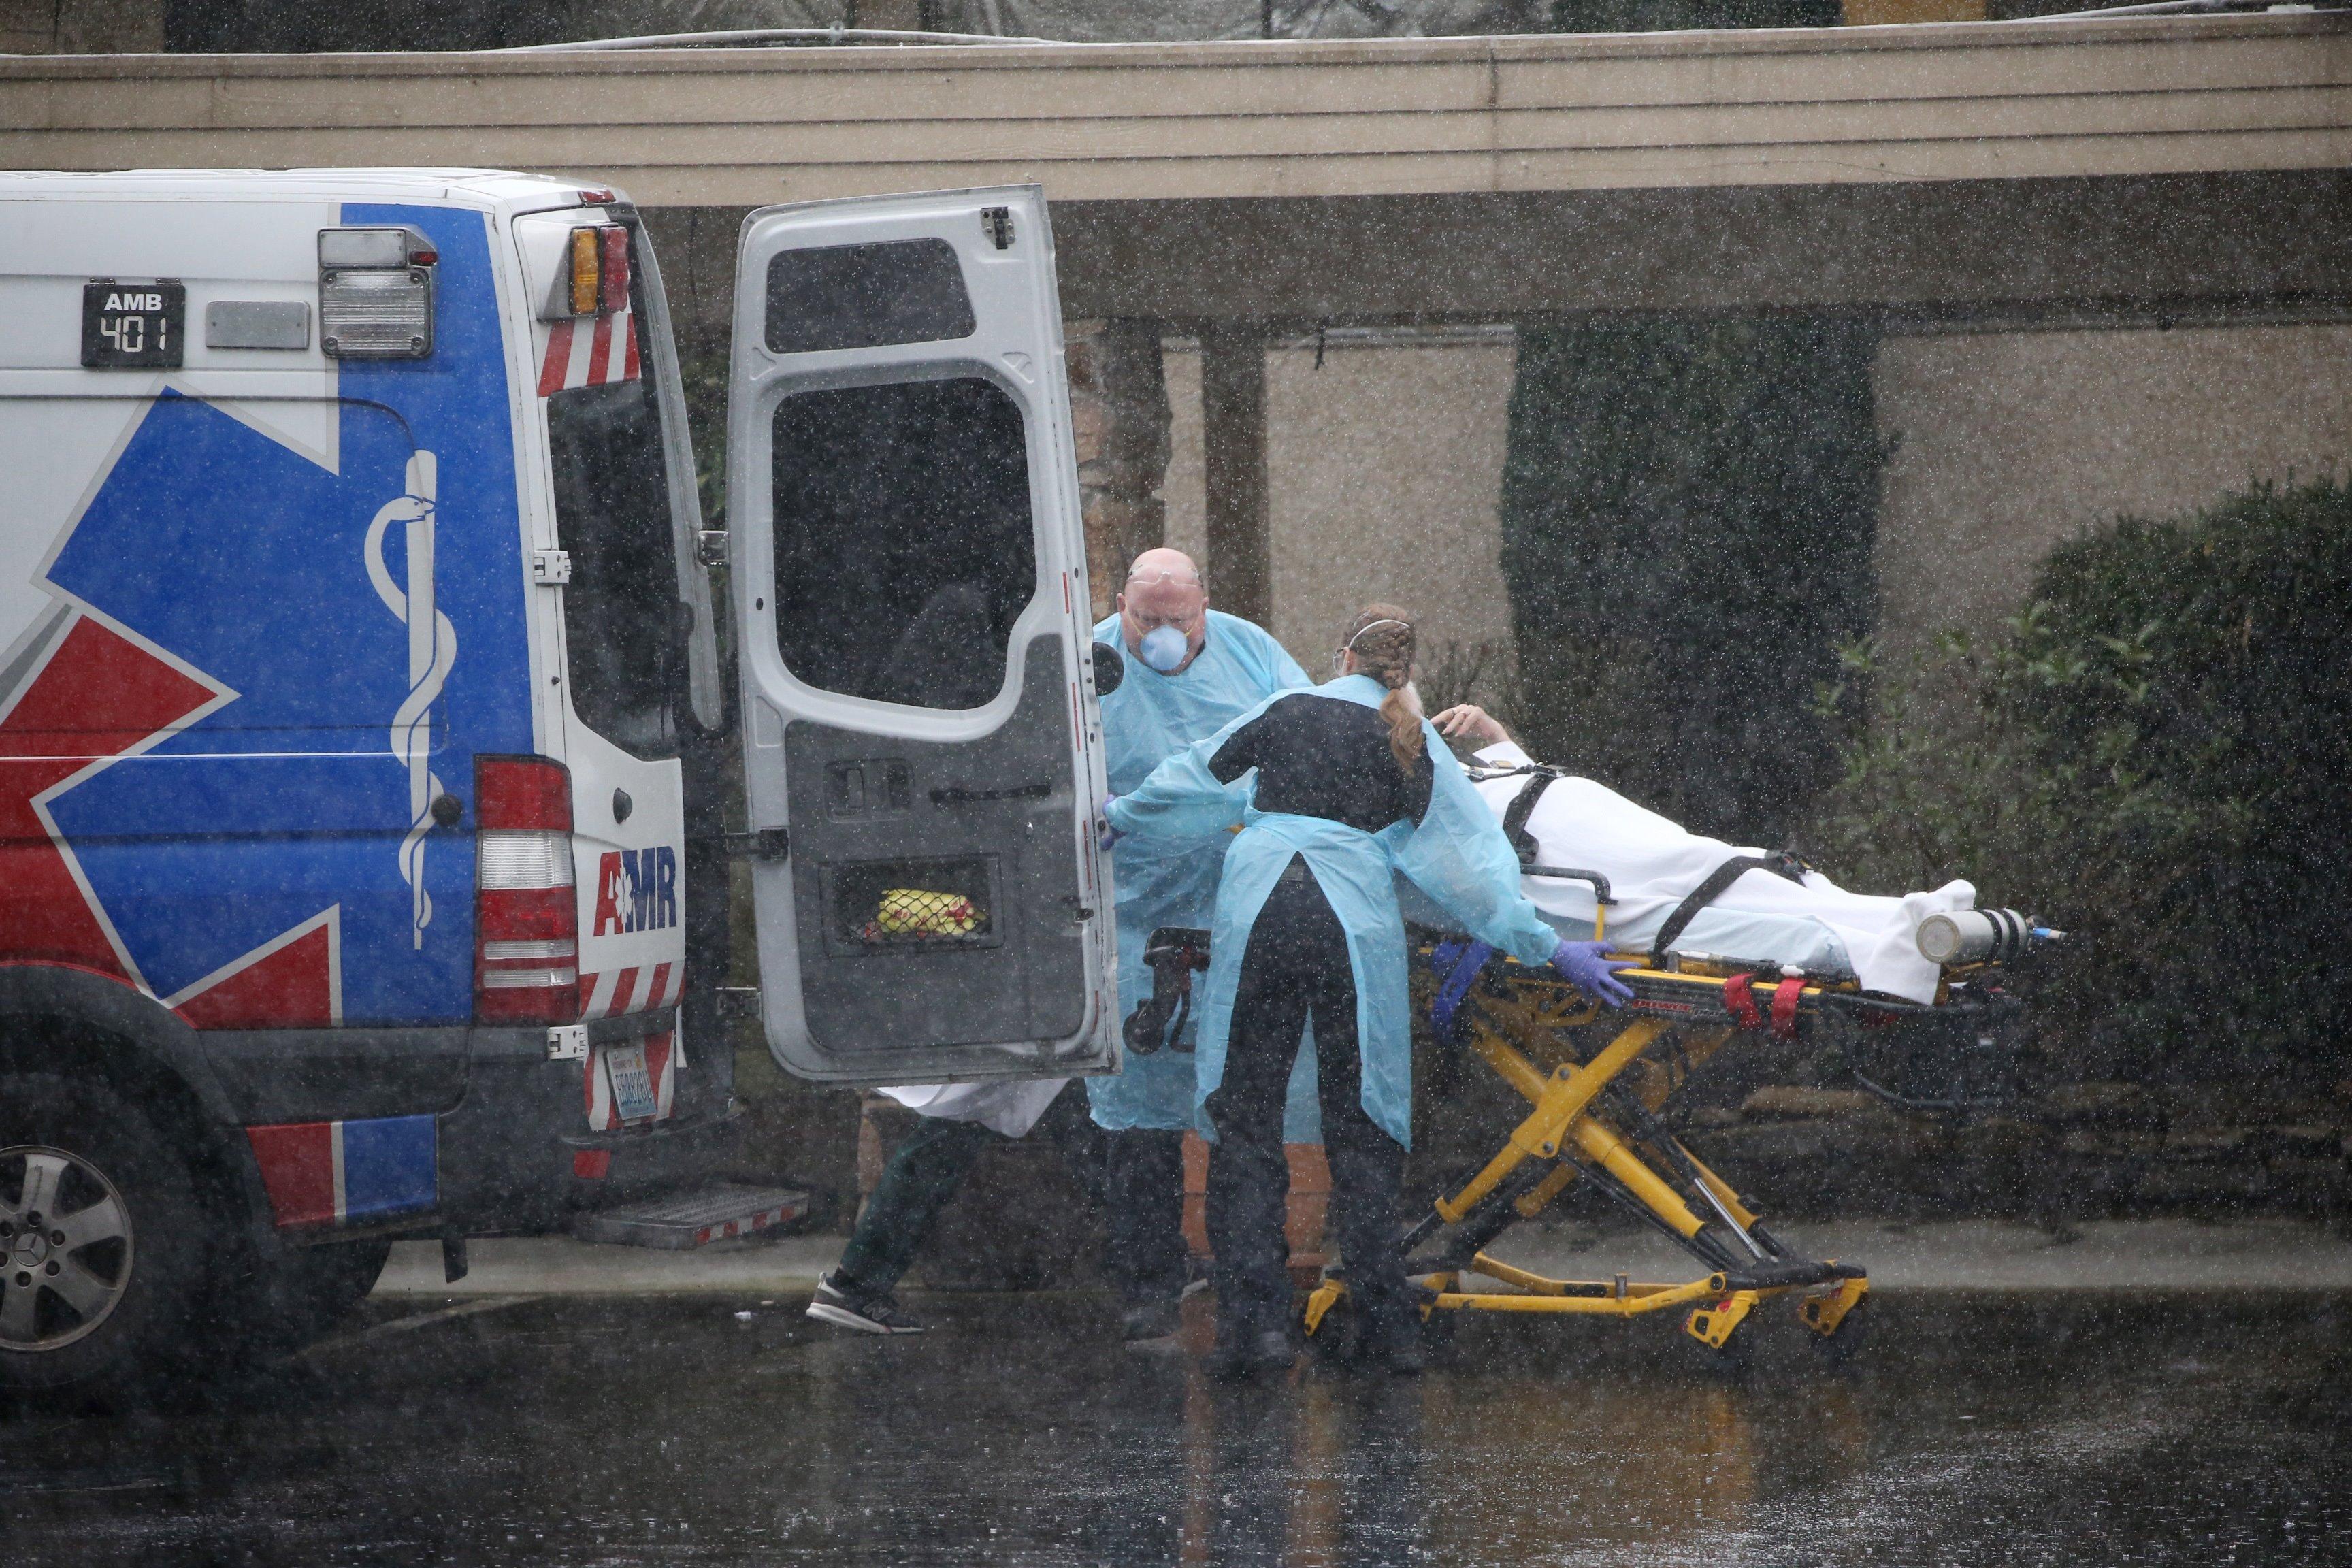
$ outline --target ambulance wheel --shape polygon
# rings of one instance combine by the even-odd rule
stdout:
[[[371,1293],[389,1258],[392,1243],[388,1237],[288,1249],[276,1263],[268,1266],[262,1275],[268,1299],[264,1309],[267,1338],[289,1349],[309,1342],[331,1330]]]
[[[211,1336],[213,1260],[221,1224],[206,1208],[195,1163],[182,1146],[110,1084],[44,1073],[0,1073],[0,1392],[37,1392],[131,1382],[187,1363]]]

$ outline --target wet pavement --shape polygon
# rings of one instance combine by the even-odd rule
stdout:
[[[1281,1385],[1225,1387],[1201,1375],[1207,1301],[1188,1302],[1187,1347],[1122,1350],[1108,1302],[1088,1295],[910,1297],[939,1331],[914,1342],[845,1338],[805,1321],[793,1297],[375,1299],[332,1342],[166,1409],[0,1414],[0,1560],[9,1564],[669,1563],[715,1564],[1967,1563],[2337,1563],[2352,1561],[2352,1297],[2333,1293],[1887,1292],[1874,1301],[1874,1338],[1855,1367],[1824,1370],[1783,1310],[1766,1325],[1753,1370],[1736,1382],[1694,1365],[1669,1323],[1471,1321],[1439,1370],[1415,1382],[1306,1367]]]

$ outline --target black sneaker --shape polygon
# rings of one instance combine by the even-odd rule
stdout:
[[[1163,1339],[1176,1334],[1181,1329],[1180,1300],[1162,1300],[1129,1306],[1123,1313],[1123,1340],[1129,1344]]]
[[[888,1293],[863,1294],[842,1283],[837,1270],[822,1276],[805,1315],[810,1318],[857,1332],[887,1335],[908,1335],[925,1332],[925,1327],[902,1311]]]
[[[1396,1375],[1413,1376],[1424,1373],[1430,1364],[1420,1315],[1412,1303],[1409,1301],[1369,1314],[1364,1328],[1364,1361]]]

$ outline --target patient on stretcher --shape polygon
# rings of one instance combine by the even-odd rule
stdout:
[[[1606,909],[1602,933],[1619,952],[1648,952],[1675,912],[1713,876],[1738,858],[1775,860],[1763,850],[1702,837],[1591,780],[1539,769],[1494,720],[1476,709],[1456,708],[1433,721],[1451,740],[1488,741],[1465,762],[1479,792],[1533,866],[1597,871],[1607,878],[1614,902]],[[1935,998],[1941,968],[1919,952],[1918,927],[1929,915],[1973,909],[1976,889],[1965,880],[1897,897],[1852,893],[1811,868],[1758,867],[1738,874],[1666,942],[1666,952],[1794,969],[1822,978],[1854,979],[1863,988],[1924,1003]],[[1527,895],[1568,937],[1591,937],[1597,907],[1595,889],[1586,882],[1529,875],[1522,882]]]

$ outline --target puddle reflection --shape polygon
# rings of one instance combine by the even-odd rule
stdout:
[[[1418,1381],[1350,1376],[1310,1365],[1286,1384],[1232,1387],[1205,1378],[1194,1345],[1123,1352],[1105,1305],[1081,1298],[933,1298],[940,1332],[898,1344],[830,1337],[782,1302],[739,1321],[733,1302],[541,1301],[349,1345],[170,1412],[0,1415],[0,1497],[16,1563],[356,1563],[1259,1564],[1758,1563],[2329,1562],[2352,1526],[2352,1447],[2339,1416],[2352,1400],[2339,1306],[2305,1299],[1916,1298],[1890,1303],[1868,1365],[1841,1375],[1813,1368],[1793,1328],[1749,1380],[1730,1385],[1680,1363],[1671,1333],[1465,1331],[1454,1363]]]

